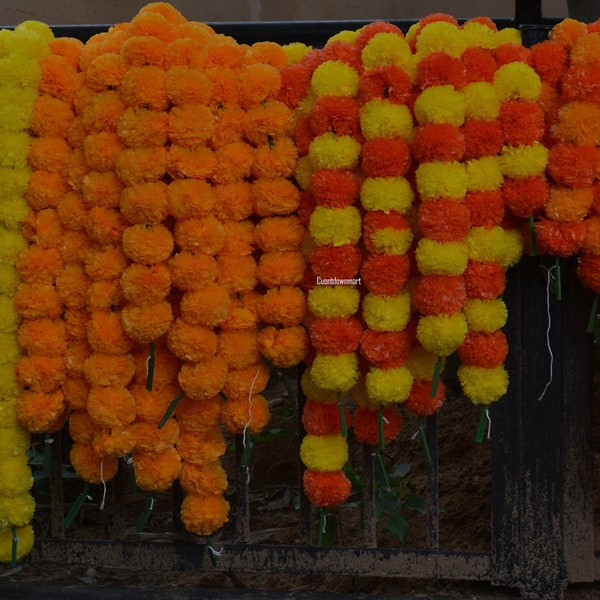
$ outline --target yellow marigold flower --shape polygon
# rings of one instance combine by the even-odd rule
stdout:
[[[480,158],[467,161],[466,166],[467,184],[468,190],[476,192],[481,191],[498,189],[502,185],[504,178],[500,166],[500,162],[497,156],[485,156]]]
[[[421,238],[418,243],[415,255],[419,272],[424,275],[460,275],[465,271],[469,258],[469,247],[466,242],[440,242],[427,238]]]
[[[10,295],[12,296],[20,281],[19,274],[14,264],[2,264],[3,260],[0,255],[0,293]],[[0,242],[0,252],[2,250]]]
[[[3,429],[13,427],[17,420],[17,415],[18,397],[19,389],[16,390],[13,395],[4,393],[4,386],[0,383],[4,399],[0,404],[0,429]],[[6,362],[5,367],[6,370],[6,363],[14,372],[14,365],[7,364]],[[0,527],[2,526],[0,522]]]
[[[467,192],[467,177],[466,168],[463,163],[456,161],[431,161],[418,164],[415,174],[416,182],[416,186],[421,199],[426,200],[440,198],[448,198],[463,199]]]
[[[16,546],[16,559],[19,560],[28,555],[32,551],[34,540],[34,531],[30,524],[25,526],[16,528],[15,532],[18,542]],[[13,552],[13,535],[12,528],[8,528],[4,530],[0,530],[0,562],[11,563]]]
[[[324,169],[352,169],[357,165],[361,149],[360,143],[352,137],[343,135],[339,136],[332,132],[327,132],[318,136],[310,143],[308,155],[315,170]]]
[[[310,181],[313,171],[314,171],[312,163],[309,156],[305,155],[297,160],[294,174],[296,182],[297,182],[301,190],[307,190],[310,186]]]
[[[465,96],[451,85],[440,85],[427,88],[420,93],[415,102],[414,109],[415,117],[420,124],[433,123],[450,123],[457,126],[461,126],[464,122],[466,113],[466,103]]]
[[[349,459],[348,447],[347,440],[340,435],[332,435],[320,436],[308,434],[303,439],[300,448],[300,458],[307,469],[320,472],[328,472],[341,470]]]
[[[50,52],[48,45],[54,36],[49,26],[39,21],[24,21],[15,27],[13,34],[6,39],[5,50],[7,54],[17,54],[33,60],[38,60],[51,53]]]
[[[405,177],[376,177],[374,178],[366,178],[363,182],[360,193],[360,198],[362,206],[368,211],[374,211],[378,210],[387,213],[394,211],[401,213],[406,213],[410,208],[414,199],[414,193],[411,185]]]
[[[28,464],[28,458],[26,454],[21,454],[16,456],[3,457],[2,462],[3,476],[0,482],[0,496],[15,497],[28,492],[31,488],[33,483],[33,479],[30,468]]]
[[[344,392],[350,390],[356,383],[359,375],[358,366],[358,358],[355,352],[332,355],[326,355],[321,353],[317,353],[310,367],[311,378],[317,386],[325,390],[337,391]]]
[[[318,66],[313,73],[311,80],[311,87],[314,93],[318,96],[332,95],[343,96],[355,96],[358,92],[360,76],[354,68],[350,65],[341,61],[329,60]]]
[[[469,257],[474,260],[481,262],[496,262],[501,264],[506,267],[514,266],[520,260],[523,249],[522,240],[520,232],[516,230],[508,230],[498,226],[489,228],[481,227],[475,227],[471,229],[467,237],[467,243],[469,251]]]
[[[28,187],[32,172],[30,168],[28,166],[16,169],[4,167],[0,167],[0,198],[5,199],[6,197],[14,195],[21,196],[25,193]]]
[[[500,157],[500,165],[503,175],[509,178],[520,178],[541,175],[545,172],[548,160],[549,152],[548,148],[540,142],[536,142],[530,145],[525,145],[516,147],[510,146],[503,146]]]
[[[306,369],[302,374],[300,384],[305,397],[317,400],[321,402],[330,403],[334,403],[338,401],[338,396],[337,392],[330,390],[324,390],[314,383],[311,374],[310,369]]]
[[[424,315],[420,317],[417,327],[417,338],[425,350],[439,356],[448,356],[454,352],[464,340],[468,332],[468,325],[465,316],[462,312],[459,312],[448,315],[444,314],[428,315]]]
[[[24,132],[4,132],[0,137],[0,167],[23,168],[27,166],[27,160],[30,142],[30,137],[28,133]]]
[[[522,35],[521,31],[516,28],[509,27],[498,30],[495,34],[495,39],[496,47],[506,43],[518,44],[522,44]]]
[[[317,317],[331,318],[336,317],[347,317],[355,314],[358,310],[360,302],[360,292],[357,288],[350,286],[317,286],[310,289],[308,295],[308,307],[312,314]]]
[[[436,365],[439,356],[418,345],[413,347],[407,360],[406,366],[415,379],[432,380],[433,378]],[[442,371],[444,366],[445,360],[442,363]]]
[[[399,230],[392,228],[383,228],[373,233],[371,237],[371,241],[376,250],[382,254],[393,255],[403,255],[410,249],[414,235],[410,229]]]
[[[30,88],[23,89],[19,88],[8,87],[0,90],[0,130],[5,131],[22,131],[28,129],[30,125],[32,110],[38,96],[37,90]]]
[[[497,299],[487,300],[476,298],[467,300],[463,307],[463,314],[465,315],[470,331],[489,333],[500,330],[506,324],[508,313],[506,306],[503,300],[499,298]]]
[[[282,46],[282,50],[283,50],[287,58],[288,64],[291,65],[299,63],[302,59],[308,52],[312,50],[312,47],[300,42],[294,42]]]
[[[489,405],[503,397],[506,393],[508,389],[509,378],[506,369],[502,366],[491,368],[486,368],[462,364],[457,368],[457,375],[465,395],[474,403],[478,404]]]
[[[21,527],[27,525],[33,517],[35,510],[35,501],[30,494],[25,493],[13,498],[5,497],[0,497],[0,530],[9,527]]]
[[[513,99],[521,99],[531,101],[537,101],[541,95],[542,86],[540,78],[532,67],[522,62],[512,62],[503,65],[497,69],[494,75],[493,82],[502,101]]]
[[[490,82],[472,82],[463,87],[461,91],[464,96],[466,104],[466,118],[476,120],[484,120],[489,121],[498,119],[501,103],[497,90]]]
[[[338,246],[355,244],[359,241],[361,234],[361,218],[360,213],[357,207],[353,206],[332,209],[327,207],[317,206],[310,217],[309,231],[313,239],[317,245],[329,245]]]
[[[33,59],[22,55],[15,54],[11,54],[0,59],[0,81],[4,81],[6,86],[10,81],[10,85],[17,86],[23,88],[37,88],[41,77],[41,68],[37,59]]]
[[[15,456],[26,453],[29,448],[31,436],[29,432],[24,427],[18,426],[14,426],[12,427],[4,428],[0,437],[0,460],[5,457],[10,456]]]
[[[327,44],[337,41],[341,41],[349,44],[353,44],[356,40],[360,30],[343,30],[333,35],[327,40]]]
[[[385,406],[394,403],[401,403],[405,401],[409,394],[413,383],[413,377],[409,370],[404,366],[396,368],[388,369],[383,369],[372,367],[365,377],[365,383],[367,394],[371,404]]]
[[[465,39],[466,47],[479,47],[489,49],[496,47],[497,43],[495,34],[496,32],[486,25],[477,21],[466,22],[462,27],[463,35]]]
[[[460,57],[467,47],[467,39],[462,30],[457,27],[453,24],[445,21],[436,21],[426,25],[420,32],[416,41],[416,53],[418,58],[434,52],[444,52],[455,57]]]
[[[413,120],[411,112],[406,105],[392,103],[385,99],[376,99],[368,102],[361,107],[360,114],[360,121],[362,132],[366,139],[370,139],[382,137],[393,138],[399,137],[408,138],[412,132],[413,126]]]
[[[5,363],[0,363],[0,393],[5,400],[2,402],[7,403],[9,398],[12,403],[12,398],[17,398],[22,391],[22,387],[17,380],[15,372],[15,365],[7,362]]]
[[[383,65],[394,65],[409,69],[412,58],[410,47],[406,39],[392,32],[379,32],[371,38],[362,51],[362,62],[364,67],[368,69]]]
[[[371,293],[367,293],[363,299],[362,308],[362,315],[368,327],[376,331],[400,331],[404,330],[410,318],[411,300],[409,292],[404,289],[401,293],[395,296],[382,296]]]
[[[27,248],[29,245],[19,230],[13,229],[4,229],[0,228],[0,264],[5,265],[14,263],[15,259],[19,252]]]

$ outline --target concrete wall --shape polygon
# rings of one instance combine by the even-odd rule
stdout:
[[[482,16],[504,18],[514,16],[515,0],[419,0],[301,0],[297,1],[281,0],[171,0],[171,4],[181,11],[188,20],[207,22],[238,21],[254,21],[357,20],[417,19],[433,12],[443,12],[459,18]],[[0,0],[0,26],[12,26],[29,19],[40,20],[50,25],[67,24],[110,24],[129,21],[148,1],[144,0],[37,0]],[[567,17],[567,0],[542,0],[544,17]]]

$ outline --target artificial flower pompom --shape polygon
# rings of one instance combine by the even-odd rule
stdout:
[[[0,497],[0,530],[9,527],[25,527],[32,519],[35,512],[36,504],[32,495],[26,493],[13,497]]]
[[[137,304],[147,303],[152,304],[161,301],[168,295],[171,285],[171,279],[169,267],[164,263],[160,263],[152,265],[148,265],[137,263],[133,263],[124,270],[121,276],[120,283],[124,298],[130,302]]]
[[[353,204],[359,196],[361,187],[361,180],[354,172],[343,169],[321,169],[313,172],[310,179],[311,191],[314,197],[316,204],[329,208],[344,208]]]
[[[145,304],[141,305],[129,304],[123,307],[121,314],[124,332],[132,339],[140,343],[149,343],[159,338],[167,332],[174,318],[171,305],[168,301],[164,300],[151,304]]]
[[[437,382],[435,393],[432,397],[432,381],[429,379],[417,379],[415,378],[408,397],[403,404],[403,409],[418,417],[424,417],[429,416],[437,412],[444,404],[446,397],[445,383],[441,380]]]
[[[311,378],[318,387],[325,390],[338,391],[346,391],[352,388],[355,384],[358,378],[358,358],[356,353],[352,352],[335,355],[328,355],[317,353],[310,367],[310,374]]]
[[[422,275],[461,275],[466,268],[469,257],[469,247],[467,243],[462,241],[442,242],[427,238],[421,238],[417,245],[415,256],[419,270]]]
[[[275,252],[268,252],[261,255],[257,266],[255,276],[262,284],[268,288],[284,285],[293,286],[299,284],[302,280],[306,266],[306,260],[301,252],[295,252],[287,251],[281,252],[277,251]],[[251,289],[255,287],[251,285]]]
[[[507,393],[509,380],[508,373],[503,366],[499,366],[491,368],[486,368],[463,364],[458,367],[457,375],[466,396],[474,403],[478,404],[489,405],[503,397]]]
[[[597,294],[600,293],[600,255],[590,252],[582,252],[579,257],[577,267],[577,275],[582,284],[593,291]]]
[[[502,365],[508,354],[508,343],[505,334],[500,330],[491,333],[470,332],[457,350],[458,357],[465,364],[487,368],[492,368]]]
[[[368,140],[363,143],[360,158],[361,167],[366,176],[371,178],[380,177],[400,177],[406,174],[410,165],[410,147],[408,141],[402,137],[391,138],[383,137],[376,137]]]
[[[119,462],[117,457],[107,456],[100,458],[90,443],[84,442],[78,442],[73,444],[70,451],[70,462],[77,474],[86,482],[98,485],[111,480],[116,474]]]
[[[550,195],[548,200],[544,207],[544,211],[547,217],[553,220],[560,221],[578,221],[584,219],[587,215],[594,201],[593,192],[590,188],[573,188],[561,186],[552,186],[550,190]]]
[[[406,213],[412,205],[414,198],[414,192],[410,184],[406,178],[402,176],[396,177],[369,177],[364,179],[360,191],[360,200],[363,207],[368,211],[373,211],[377,210],[387,212],[394,211],[401,214]]]
[[[408,397],[414,378],[406,366],[396,367],[397,368],[383,369],[373,367],[368,371],[365,377],[366,390],[370,403],[376,406],[385,406],[396,403],[401,403]]]
[[[188,494],[184,499],[181,506],[181,518],[187,531],[199,536],[205,536],[210,535],[221,528],[228,521],[229,509],[229,504],[221,494],[210,494]]]
[[[350,495],[352,486],[350,481],[343,471],[335,471],[321,472],[308,469],[303,473],[303,484],[304,490],[311,504],[314,506],[322,508],[339,506],[345,502]]]
[[[361,279],[368,291],[379,295],[394,296],[400,293],[406,284],[410,272],[411,264],[410,257],[406,254],[401,255],[375,254],[370,256],[364,261],[360,271]]]
[[[367,252],[374,254],[384,254],[392,256],[401,256],[406,254],[411,247],[413,239],[413,234],[408,219],[401,214],[391,211],[387,214],[382,211],[371,211],[364,216],[363,223],[363,241]]]
[[[440,314],[422,316],[419,320],[417,328],[417,337],[423,348],[430,352],[439,356],[448,356],[454,352],[464,340],[468,332],[468,321],[462,312],[457,312],[450,315]]]
[[[431,275],[419,278],[413,290],[413,304],[415,309],[422,314],[435,314],[439,313],[450,314],[460,311],[467,297],[463,276],[437,275]]]
[[[181,469],[181,459],[174,447],[168,447],[164,451],[157,453],[156,452],[148,453],[137,451],[133,453],[133,466],[135,474],[136,484],[141,489],[156,493],[163,492],[170,488],[178,476]]]
[[[341,209],[329,209],[318,205],[311,216],[309,230],[312,237],[318,245],[328,245],[339,246],[357,243],[360,238],[361,232],[361,219],[359,211],[355,206],[351,206]]]
[[[534,229],[538,245],[539,252],[549,253],[556,256],[567,257],[574,255],[578,253],[585,238],[587,225],[585,221],[562,222],[540,217],[534,224]]]
[[[29,431],[15,422],[14,426],[3,428],[2,434],[2,438],[0,441],[0,457],[17,456],[26,453],[29,448],[31,440],[31,436]]]
[[[177,318],[168,330],[167,337],[167,345],[170,351],[178,358],[182,360],[199,362],[215,355],[217,348],[217,333],[210,328],[190,323],[181,318]]]
[[[466,48],[467,44],[467,39],[463,31],[456,25],[454,20],[441,20],[425,21],[421,20],[422,25],[416,37],[416,54],[417,58],[439,51],[448,53],[452,56],[460,57]]]
[[[327,60],[317,67],[313,73],[311,79],[311,86],[312,90],[316,96],[336,95],[339,96],[355,96],[358,90],[359,80],[359,74],[353,67],[343,62],[335,60]]]
[[[587,27],[585,23],[573,18],[566,18],[557,23],[551,30],[549,34],[549,39],[558,43],[566,49],[570,50],[578,39],[587,33]]]
[[[309,350],[309,337],[305,329],[300,325],[279,328],[272,326],[268,326],[261,329],[257,336],[257,340],[258,348],[263,356],[276,366],[283,368],[288,368],[299,364],[305,357]]]
[[[461,128],[450,123],[427,123],[416,128],[415,133],[412,139],[411,149],[414,157],[418,162],[441,161],[448,161],[461,160],[465,151],[465,138]]]
[[[167,384],[163,383],[157,385],[153,383],[152,390],[147,390],[145,383],[135,383],[129,388],[135,400],[137,419],[141,422],[158,424],[163,418],[169,408],[172,401],[179,392],[179,388],[172,383]]]
[[[463,275],[464,284],[467,295],[472,298],[493,299],[501,296],[505,289],[506,285],[506,268],[500,263],[493,261],[482,262],[474,260],[470,260]]]
[[[347,440],[340,435],[335,435],[317,436],[308,434],[303,439],[300,446],[300,457],[304,465],[309,469],[314,471],[323,472],[340,471],[349,459]]]
[[[230,368],[243,368],[258,361],[261,357],[257,342],[257,330],[253,328],[235,330],[231,329],[224,329],[219,331],[217,341],[217,353],[226,360]]]
[[[360,111],[360,117],[361,131],[367,140],[379,137],[401,137],[408,138],[411,134],[413,126],[413,119],[409,109],[406,105],[393,103],[385,100],[376,99],[368,102],[361,106]]]
[[[411,298],[408,290],[404,290],[395,296],[380,296],[372,293],[368,293],[363,297],[362,312],[363,318],[368,327],[376,331],[402,331],[406,326],[410,318]]]
[[[550,134],[554,140],[580,145],[598,145],[600,138],[599,119],[600,121],[600,107],[594,103],[588,102],[573,101],[565,103],[558,111],[557,120],[550,125]]]
[[[527,218],[532,215],[537,214],[547,203],[549,199],[551,189],[547,178],[544,174],[536,176],[512,178],[505,178],[502,187],[503,192],[507,209],[515,215],[522,218]]]
[[[473,331],[487,333],[496,331],[503,328],[507,321],[508,313],[506,305],[501,298],[493,299],[471,298],[466,301],[463,308],[463,312],[468,324],[469,331]]]
[[[407,71],[398,65],[390,64],[379,66],[365,70],[361,75],[359,86],[359,97],[364,103],[374,99],[386,99],[393,103],[402,104],[407,100],[412,84],[411,77]]]
[[[228,372],[228,366],[225,360],[218,356],[214,356],[200,363],[184,362],[181,367],[178,377],[179,382],[183,391],[190,397],[196,400],[203,400],[214,396],[222,390],[227,378]]]
[[[176,447],[181,457],[184,461],[199,465],[217,460],[226,452],[226,444],[222,429],[218,427],[214,427],[210,429],[201,431],[191,431],[181,427],[180,434]]]
[[[250,195],[256,214],[261,217],[270,217],[280,215],[285,215],[293,213],[300,206],[300,192],[292,181],[282,178],[270,179],[272,178],[260,178],[253,181],[250,188]],[[217,203],[220,201],[217,195]]]
[[[358,138],[360,134],[360,111],[359,106],[355,99],[349,96],[327,95],[317,97],[311,107],[308,119],[311,138],[325,133],[329,131],[338,135],[342,136],[346,135]],[[297,125],[296,132],[300,132]]]
[[[355,245],[343,245],[339,246],[327,245],[313,247],[311,251],[308,260],[315,277],[320,277],[321,281],[335,278],[342,279],[351,279],[355,278],[360,268],[362,258],[360,248]]]
[[[122,386],[97,386],[91,388],[88,397],[88,412],[97,425],[108,428],[128,425],[134,421],[136,415],[135,408],[135,401],[133,396],[127,388]]]
[[[252,435],[257,434],[264,430],[268,423],[270,418],[270,413],[269,404],[265,397],[259,394],[254,394],[249,397],[233,398],[228,398],[223,405],[221,416],[222,422],[229,432],[240,435],[247,431]]]
[[[266,362],[261,360],[253,365],[240,369],[229,369],[226,375],[226,380],[222,390],[226,397],[233,397],[246,396],[252,393],[262,393],[268,384],[269,378],[269,371]]]
[[[178,401],[175,412],[180,428],[200,434],[208,432],[218,426],[221,416],[223,400],[219,394],[202,400],[195,400],[185,395]]]
[[[530,49],[530,64],[538,74],[542,80],[555,87],[567,69],[569,60],[567,49],[555,40],[547,39],[533,45]]]
[[[87,325],[87,339],[90,347],[93,351],[108,354],[121,354],[129,352],[133,346],[133,340],[126,335],[124,330],[120,312],[107,309],[109,310],[96,310],[91,312],[89,321]]]
[[[386,444],[397,438],[402,426],[402,418],[396,406],[390,404],[378,410],[374,410],[367,407],[358,406],[354,413],[352,425],[354,434],[359,442],[377,446],[382,442]],[[380,417],[383,421],[383,440],[380,439],[379,422]],[[378,414],[381,410],[381,416]]]
[[[474,192],[498,189],[502,184],[504,179],[498,158],[494,156],[484,156],[466,161],[467,184],[469,191]]]
[[[133,377],[135,369],[134,358],[129,354],[113,355],[109,355],[97,353],[91,353],[85,360],[83,368],[83,374],[88,384],[92,386],[125,386],[130,382]]]
[[[264,252],[275,251],[293,251],[298,250],[301,246],[304,238],[305,230],[299,218],[295,215],[287,215],[265,218],[260,220],[256,225],[253,231],[255,244]]]
[[[342,428],[339,402],[323,402],[309,397],[307,398],[302,411],[302,423],[308,434],[317,436],[341,434]],[[346,424],[350,423],[352,418],[346,407],[343,407]]]
[[[522,62],[514,61],[503,65],[499,67],[494,75],[494,79],[493,83],[498,93],[500,98],[504,101],[516,98],[535,102],[539,99],[541,92],[541,81],[538,75],[532,67]]]
[[[180,303],[181,317],[186,321],[190,323],[211,327],[217,326],[227,319],[230,310],[231,300],[229,293],[224,287],[215,283],[205,285],[204,289],[190,290],[184,293]]]
[[[269,324],[280,324],[286,326],[298,325],[303,319],[307,309],[306,298],[304,293],[296,286],[283,285],[269,288],[261,298],[258,305],[258,309],[261,320]]]
[[[188,494],[221,494],[227,489],[228,485],[227,473],[219,461],[213,461],[202,465],[197,465],[187,462],[182,463],[179,475],[178,480],[183,490]]]
[[[391,331],[376,331],[368,328],[364,333],[360,342],[359,352],[362,356],[373,365],[382,369],[395,368],[403,366],[406,362],[410,353],[412,344],[409,333],[405,330],[395,332]]]
[[[316,351],[325,354],[340,354],[354,352],[358,347],[363,331],[362,327],[358,319],[354,317],[339,317],[330,319],[314,319],[310,325],[309,331],[312,344]]]
[[[332,132],[326,132],[314,138],[309,147],[309,158],[314,169],[353,169],[357,164],[361,148],[360,143],[353,137],[346,135],[338,135]]]
[[[423,200],[443,198],[451,198],[460,199],[464,197],[467,191],[467,174],[465,165],[458,161],[432,161],[419,164],[415,172],[417,190]]]
[[[556,183],[571,187],[584,187],[592,185],[593,179],[595,176],[595,166],[598,161],[598,153],[595,146],[578,146],[570,143],[562,142],[558,142],[552,146],[548,153],[547,160],[547,170],[548,174]]]
[[[464,122],[466,114],[466,103],[465,96],[450,85],[441,85],[428,88],[422,91],[415,102],[414,109],[415,118],[420,125],[428,123],[449,123],[460,127]]]
[[[472,227],[467,239],[467,243],[469,250],[469,259],[481,261],[479,262],[496,261],[506,267],[514,266],[521,258],[523,249],[522,238],[517,230],[505,229],[499,226],[489,228],[481,227]]]
[[[457,89],[461,89],[467,83],[467,78],[465,66],[459,57],[452,56],[446,52],[436,51],[422,57],[417,64],[416,75],[417,84],[421,90],[434,86],[445,85],[451,85]]]
[[[14,533],[11,527],[4,528],[0,530],[0,562],[4,563],[11,564],[14,559],[20,560],[27,556],[31,551],[33,547],[35,534],[32,526],[29,524],[15,528]],[[18,541],[15,547],[13,540],[14,536]]]
[[[471,224],[471,212],[468,202],[450,198],[440,198],[435,201],[429,202],[423,202],[418,206],[417,221],[421,232],[425,237],[438,242],[459,242],[465,238],[469,231]]]

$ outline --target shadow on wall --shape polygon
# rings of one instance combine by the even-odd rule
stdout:
[[[347,0],[324,2],[320,0],[305,0],[293,2],[283,2],[277,0],[171,0],[171,4],[181,12],[186,19],[203,22],[245,21],[367,20],[418,19],[435,12],[443,12],[459,18],[486,16],[493,18],[511,18],[514,14],[515,2],[510,0],[463,0],[457,3],[446,0],[422,0],[418,3],[402,2],[395,0]],[[128,21],[150,0],[101,0],[63,0],[59,3],[51,3],[46,0],[22,0],[18,3],[0,2],[0,26],[13,26],[30,19],[40,20],[49,25],[72,24],[111,24]],[[563,18],[567,16],[567,0],[543,0],[543,16],[553,18]]]

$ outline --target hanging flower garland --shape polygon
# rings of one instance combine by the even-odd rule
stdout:
[[[28,163],[28,154],[31,141],[29,130],[41,75],[39,60],[49,53],[48,45],[54,36],[47,26],[37,21],[26,21],[11,31],[3,30],[2,46],[0,95],[2,106],[11,110],[0,113],[0,136],[5,147],[0,164],[2,174],[0,190],[0,233],[2,253],[0,263],[0,301],[2,305],[0,329],[3,350],[1,362],[2,374],[2,393],[0,397],[0,465],[3,475],[0,485],[0,561],[16,567],[16,562],[30,552],[34,541],[34,531],[30,524],[36,506],[30,492],[33,482],[27,455],[30,444],[28,411],[24,411],[23,386],[28,384],[25,367],[18,374],[16,369],[20,362],[30,357],[22,357],[20,352],[33,350],[34,340],[28,336],[29,349],[21,349],[18,339],[22,318],[15,299],[19,285],[19,276],[15,264],[28,245],[20,227],[28,217],[29,208],[26,198],[31,172]],[[31,394],[44,395],[37,387]],[[44,401],[39,408],[46,411],[48,407]],[[47,303],[54,304],[50,297]],[[41,354],[40,363],[45,360]]]

